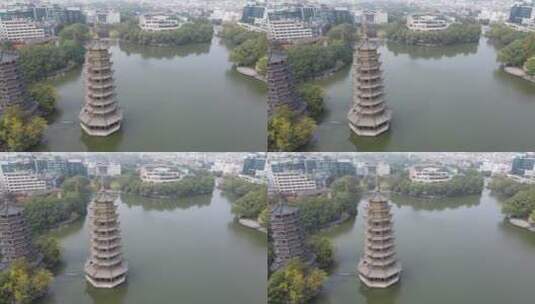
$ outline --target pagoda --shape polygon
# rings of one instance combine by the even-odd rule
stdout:
[[[272,115],[278,107],[286,106],[293,111],[300,114],[306,111],[306,104],[300,97],[297,92],[295,82],[290,67],[286,53],[277,46],[270,46],[267,68],[268,100],[268,115]]]
[[[305,244],[305,234],[300,219],[299,211],[297,208],[291,207],[285,204],[277,204],[271,211],[270,226],[273,242],[274,251],[275,255],[275,259],[272,265],[272,269],[275,270],[285,266],[289,261],[295,258],[299,258],[303,261],[307,261],[310,255],[307,251]]]
[[[123,118],[123,114],[116,97],[112,66],[111,55],[107,46],[98,40],[89,47],[86,55],[85,66],[85,84],[86,90],[85,103],[79,115],[81,128],[90,136],[108,136],[118,131],[121,127],[121,123]]]
[[[17,106],[24,111],[32,113],[37,109],[37,103],[31,99],[27,90],[26,83],[22,75],[22,72],[19,63],[19,56],[16,52],[0,51],[0,114],[7,108],[11,106]]]
[[[398,282],[400,278],[401,268],[401,263],[396,259],[395,243],[391,207],[388,203],[387,199],[377,192],[370,199],[366,207],[365,222],[365,245],[364,252],[358,264],[358,274],[360,279],[366,286],[374,288],[386,288]]]
[[[34,252],[31,242],[31,234],[24,215],[23,208],[17,207],[12,205],[5,200],[0,206],[0,269],[8,265],[15,260],[21,258],[25,258],[29,262],[34,261],[35,250]]]
[[[85,265],[85,272],[86,280],[92,285],[97,288],[113,288],[125,282],[128,269],[127,263],[124,260],[122,252],[121,236],[118,217],[117,208],[115,204],[116,196],[111,192],[101,189],[89,205],[89,210],[88,215],[90,234],[90,255]]]
[[[370,137],[377,136],[389,130],[392,112],[386,105],[382,72],[380,58],[377,46],[369,39],[366,25],[364,23],[363,28],[364,35],[363,41],[357,48],[355,52],[352,70],[353,88],[353,104],[348,114],[349,126],[354,133],[359,136],[366,136]]]

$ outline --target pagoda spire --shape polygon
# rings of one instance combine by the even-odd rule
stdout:
[[[381,195],[378,184],[375,192],[371,197],[366,207],[365,222],[365,245],[363,254],[358,265],[358,274],[361,281],[367,286],[373,288],[386,288],[398,282],[400,278],[401,269],[401,265],[396,256],[395,241],[391,208],[386,198]]]
[[[385,99],[384,86],[379,52],[377,46],[369,39],[368,27],[365,19],[362,24],[362,28],[363,36],[362,41],[355,51],[352,70],[353,88],[353,101],[352,106],[347,116],[349,121],[349,127],[357,136],[366,136],[370,137],[377,136],[389,130],[392,112],[386,104]]]

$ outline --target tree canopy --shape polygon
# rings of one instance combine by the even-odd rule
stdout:
[[[327,276],[325,272],[319,269],[305,266],[301,261],[297,260],[297,259],[290,262],[287,266],[271,275],[268,284],[268,303],[273,304],[302,304],[306,303],[319,293],[321,287]]]
[[[187,176],[177,182],[161,183],[150,183],[144,182],[136,175],[132,175],[120,180],[120,189],[124,192],[149,197],[187,197],[212,193],[214,186],[214,178],[211,174],[204,172],[191,176]]]
[[[406,175],[391,184],[392,191],[406,195],[417,197],[453,197],[479,194],[483,191],[484,185],[484,177],[477,171],[470,170],[458,175],[454,176],[450,181],[433,183],[412,182]]]
[[[9,151],[18,152],[25,151],[39,144],[47,125],[46,121],[40,117],[33,117],[26,114],[17,106],[13,106],[6,109],[0,118],[0,145],[4,151]]]
[[[449,45],[465,43],[473,43],[479,41],[481,34],[481,27],[479,24],[464,22],[466,23],[455,23],[450,25],[447,29],[440,31],[412,31],[402,22],[390,24],[386,30],[386,37],[390,40],[409,45]]]
[[[0,273],[0,303],[10,304],[14,303],[19,304],[29,304],[33,302],[44,295],[53,279],[52,273],[46,269],[33,267],[23,258],[12,263],[6,271]]]
[[[40,110],[46,115],[48,115],[54,112],[58,97],[57,89],[52,85],[47,83],[39,82],[29,87],[29,93],[32,99],[36,101],[39,105]]]
[[[511,217],[527,219],[532,216],[535,210],[535,187],[530,187],[530,189],[518,192],[513,196],[506,201],[503,206],[503,212]]]
[[[306,83],[299,88],[298,92],[301,97],[307,104],[307,108],[311,117],[317,122],[320,120],[325,111],[325,106],[324,102],[325,96],[325,92],[321,86],[308,83]]]
[[[268,145],[270,151],[295,151],[309,142],[314,134],[316,128],[316,124],[314,120],[307,116],[300,116],[284,106],[279,108],[278,108],[268,121]]]
[[[211,41],[214,33],[213,27],[208,20],[198,20],[184,24],[177,29],[172,31],[150,32],[141,30],[134,19],[128,23],[117,26],[118,36],[123,40],[142,45],[172,45],[177,46],[195,43],[207,43]]]

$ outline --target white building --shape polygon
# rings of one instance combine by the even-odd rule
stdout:
[[[90,176],[97,177],[109,177],[120,176],[122,172],[121,165],[118,163],[105,163],[93,162],[88,164],[87,168],[89,177]]]
[[[172,167],[164,166],[143,166],[140,171],[140,178],[143,182],[150,183],[167,183],[176,182],[182,179],[183,175],[178,169]]]
[[[35,40],[40,40],[46,37],[44,28],[37,26],[36,22],[26,19],[18,18],[16,19],[0,19],[0,41],[5,40],[19,42],[23,42]]]
[[[291,41],[311,39],[314,38],[314,34],[312,28],[306,27],[303,23],[296,20],[288,19],[283,20],[269,20],[268,25],[268,32],[270,39],[281,41]]]
[[[361,11],[356,11],[354,12],[355,22],[357,23],[361,23],[365,21],[369,24],[387,24],[388,22],[388,13],[384,11],[379,10],[377,11],[369,10]]]
[[[139,19],[139,24],[140,28],[144,31],[153,32],[168,31],[177,30],[181,25],[179,20],[167,15],[142,15]]]
[[[387,176],[391,174],[391,169],[389,164],[384,162],[379,162],[377,165],[376,170],[376,174],[379,176]]]
[[[278,173],[273,173],[272,184],[276,192],[284,194],[293,194],[295,195],[313,192],[317,190],[316,182],[305,175],[301,173],[295,172],[280,172]]]
[[[43,192],[47,190],[47,182],[43,179],[39,178],[37,174],[30,170],[22,170],[24,171],[4,172],[0,172],[0,190],[9,192],[14,193],[24,193]]]
[[[416,14],[414,15],[410,15],[407,19],[407,26],[410,30],[415,31],[439,31],[446,30],[452,23],[452,21],[446,17],[438,15],[422,15]]]
[[[413,182],[425,183],[429,183],[446,182],[452,179],[452,174],[446,169],[441,167],[433,166],[415,166],[410,168],[409,173],[410,180]]]

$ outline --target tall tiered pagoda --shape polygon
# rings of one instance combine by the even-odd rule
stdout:
[[[271,46],[269,50],[269,55],[267,69],[268,97],[268,114],[272,115],[278,107],[286,106],[291,110],[300,114],[306,111],[306,104],[300,97],[297,92],[294,79],[290,67],[286,53],[282,50],[275,46]]]
[[[305,234],[300,219],[299,211],[297,208],[291,207],[285,204],[278,204],[271,209],[270,227],[274,246],[275,259],[272,265],[272,269],[276,270],[284,266],[292,259],[297,257],[306,262],[309,257],[305,244]]]
[[[366,136],[370,137],[377,136],[389,130],[392,112],[386,105],[382,72],[381,67],[380,56],[377,46],[369,39],[366,26],[363,27],[364,37],[362,42],[355,51],[352,70],[353,88],[353,104],[348,114],[349,126],[354,133],[359,136]]]
[[[113,288],[125,282],[128,269],[127,264],[123,257],[122,250],[120,226],[118,218],[117,207],[115,204],[116,196],[111,192],[104,190],[100,190],[90,204],[88,217],[90,233],[90,255],[85,265],[86,280],[92,285],[97,288]]]
[[[34,259],[35,250],[34,252],[31,242],[31,236],[22,208],[11,205],[8,201],[0,202],[0,269],[8,265],[15,260],[21,258],[26,258],[27,261],[32,262]]]
[[[370,199],[366,207],[365,222],[365,245],[364,252],[358,265],[358,272],[360,280],[368,287],[377,288],[386,288],[398,282],[400,278],[401,269],[401,265],[396,256],[393,224],[391,211],[391,207],[386,199],[378,191]]]
[[[34,112],[37,107],[37,103],[31,99],[27,91],[26,83],[22,75],[22,72],[19,63],[19,55],[13,52],[4,51],[0,51],[0,113],[2,113],[7,107],[16,106],[25,111]]]
[[[81,127],[88,135],[95,136],[109,136],[120,129],[123,116],[122,111],[116,97],[112,66],[111,55],[107,47],[104,43],[97,40],[90,46],[86,55],[85,66],[85,82],[86,90],[85,103],[79,116],[81,123]]]

